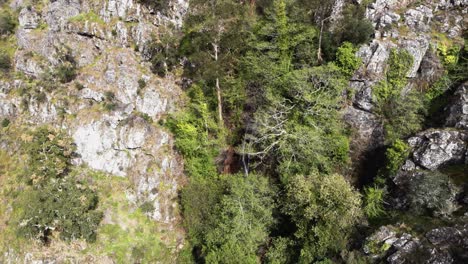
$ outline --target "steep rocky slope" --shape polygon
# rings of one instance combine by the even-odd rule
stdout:
[[[15,141],[23,135],[24,130],[43,125],[47,125],[66,131],[76,146],[77,155],[73,160],[77,174],[90,174],[99,188],[103,189],[102,208],[104,212],[101,242],[94,246],[80,240],[69,244],[55,243],[47,247],[34,243],[28,245],[12,243],[0,256],[0,263],[117,263],[139,262],[133,253],[139,250],[148,250],[157,257],[148,262],[174,263],[178,252],[185,244],[180,219],[178,192],[185,181],[182,159],[174,149],[174,137],[158,122],[182,107],[184,98],[177,72],[161,77],[152,72],[150,60],[154,42],[179,31],[188,8],[187,0],[173,0],[163,9],[142,4],[136,0],[72,0],[34,1],[12,0],[8,4],[18,15],[17,32],[1,45],[10,45],[14,70],[0,77],[0,120],[8,120],[10,128],[1,130],[0,145],[5,152],[13,153],[17,147]],[[408,83],[401,93],[427,89],[443,75],[444,58],[439,54],[449,46],[463,46],[462,35],[468,25],[468,0],[422,0],[376,0],[366,9],[366,16],[376,29],[372,42],[361,46],[357,54],[364,62],[350,81],[353,102],[343,110],[344,120],[354,131],[351,148],[356,185],[366,184],[377,175],[386,145],[384,124],[376,110],[375,86],[384,79],[391,50],[395,48],[408,51],[414,60],[407,74]],[[443,202],[451,208],[424,229],[415,231],[401,220],[380,226],[360,244],[359,250],[372,260],[399,263],[452,263],[467,257],[467,213],[451,215],[460,208],[468,208],[466,184],[446,184],[449,194]],[[392,187],[387,204],[389,208],[407,212],[412,203],[409,192],[434,173],[449,174],[446,170],[458,165],[458,175],[468,163],[468,89],[466,81],[457,87],[441,113],[443,121],[437,127],[429,127],[405,140],[410,149],[404,164],[391,179]],[[144,239],[155,241],[151,248],[165,248],[160,251],[145,248],[127,249],[128,241],[138,245],[141,234],[155,235]],[[336,0],[332,16],[339,16],[346,1]],[[0,208],[6,217],[13,211],[11,203]],[[4,223],[0,221],[0,231],[4,230]],[[116,231],[127,236],[115,236]]]
[[[145,213],[160,224],[160,228],[180,238],[178,223],[177,194],[180,184],[184,180],[182,162],[173,149],[173,140],[170,134],[157,123],[160,118],[174,111],[181,102],[182,96],[176,77],[170,76],[162,78],[152,73],[148,60],[150,45],[164,34],[171,34],[168,28],[180,28],[188,4],[184,1],[173,1],[166,10],[156,10],[132,0],[89,1],[67,0],[37,2],[32,3],[18,0],[10,3],[11,8],[19,13],[16,34],[12,38],[15,45],[13,66],[16,73],[3,76],[0,85],[0,118],[9,120],[12,125],[31,127],[46,124],[66,130],[77,146],[77,154],[74,163],[117,177],[127,177],[132,185],[126,190],[115,190],[124,192],[130,204],[135,208],[144,204],[151,209]],[[62,83],[52,83],[45,81],[63,66],[71,64],[77,69],[73,81],[67,80]],[[35,257],[41,258],[40,251],[23,257],[26,263],[34,262]],[[12,253],[5,260],[15,262]],[[8,144],[5,135],[4,144]]]
[[[390,225],[382,226],[366,239],[363,250],[373,261],[389,263],[462,263],[466,256],[468,245],[466,241],[466,209],[467,205],[466,192],[466,164],[468,164],[468,142],[466,120],[468,112],[466,82],[454,88],[453,95],[448,96],[435,127],[433,122],[423,131],[407,139],[409,154],[404,164],[392,178],[392,190],[386,206],[411,215],[397,218]],[[388,59],[392,48],[403,49],[413,56],[413,62],[407,74],[408,83],[401,93],[407,93],[412,89],[425,90],[444,75],[444,59],[440,51],[451,45],[463,45],[462,35],[468,24],[468,1],[405,1],[377,0],[367,8],[366,15],[375,25],[375,37],[370,44],[362,46],[357,54],[363,61],[363,65],[352,78],[350,85],[355,91],[352,105],[347,108],[344,115],[345,120],[357,132],[351,147],[359,176],[375,177],[383,164],[386,141],[383,124],[376,110],[376,102],[375,88],[385,76],[385,70],[389,67]],[[414,206],[428,209],[436,199],[443,205],[435,218],[418,216]],[[417,201],[414,193],[424,189],[425,197]],[[362,184],[370,183],[368,178],[360,179]]]

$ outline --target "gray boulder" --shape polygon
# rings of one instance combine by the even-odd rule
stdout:
[[[447,107],[448,115],[447,120],[446,118],[445,126],[468,130],[468,82],[463,83],[456,91],[454,95],[454,99],[451,104]]]
[[[20,13],[18,18],[19,20],[19,25],[21,28],[28,29],[34,29],[38,27],[40,21],[40,17],[35,10],[29,7],[27,8],[23,8]]]
[[[418,134],[418,135],[409,139],[408,142],[413,150],[412,157],[415,163],[424,168],[431,170],[435,170],[444,165],[459,163],[463,163],[466,155],[467,147],[468,134],[460,131],[446,130],[429,130]]]

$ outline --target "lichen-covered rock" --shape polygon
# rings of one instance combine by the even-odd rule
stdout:
[[[420,31],[425,32],[430,30],[430,26],[429,25],[433,17],[432,9],[429,7],[422,5],[420,6],[419,6],[414,9],[410,9],[405,12],[405,22],[407,26],[415,31]]]
[[[371,148],[377,148],[382,145],[384,140],[383,129],[382,123],[380,121],[374,114],[361,110],[357,109],[353,107],[348,107],[344,114],[344,120],[352,127],[357,131],[359,138],[355,140],[361,142],[364,149]]]
[[[417,37],[419,38],[403,39],[400,43],[400,47],[408,51],[411,55],[413,59],[413,63],[411,67],[408,72],[406,77],[410,78],[414,78],[420,68],[421,62],[423,58],[428,50],[429,46],[429,40],[425,37]]]
[[[409,139],[408,142],[413,150],[412,155],[413,161],[422,167],[430,170],[434,170],[444,165],[456,163],[464,163],[468,141],[468,134],[460,131],[444,130],[433,130],[431,131],[427,131],[420,133],[416,136]]]
[[[436,228],[426,233],[426,237],[429,241],[431,243],[436,246],[441,246],[439,247],[447,248],[451,246],[456,245],[460,246],[464,244],[464,240],[468,235],[468,226],[458,228],[452,227],[444,227]]]
[[[468,82],[467,82],[459,86],[454,95],[454,98],[447,108],[448,112],[448,116],[445,123],[445,126],[454,127],[461,129],[464,129],[468,131]]]
[[[64,28],[70,18],[74,17],[80,14],[81,9],[81,5],[80,0],[56,0],[51,2],[46,8],[44,12],[44,18],[51,31],[58,31]]]
[[[38,27],[40,21],[40,17],[39,16],[35,11],[35,10],[30,7],[26,7],[28,8],[23,8],[20,13],[18,18],[19,20],[19,25],[21,28],[28,29],[34,29]]]

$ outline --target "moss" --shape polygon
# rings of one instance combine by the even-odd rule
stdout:
[[[103,25],[107,24],[97,15],[97,14],[92,11],[91,11],[87,13],[81,13],[78,15],[69,19],[70,22],[74,22],[83,23],[88,21],[90,22],[94,22]]]
[[[111,257],[117,263],[170,263],[174,262],[172,249],[175,247],[176,237],[174,232],[165,232],[163,226],[148,218],[145,214],[148,210],[153,209],[151,203],[145,203],[139,208],[135,208],[128,200],[126,195],[131,189],[131,182],[126,178],[115,177],[99,172],[91,172],[85,168],[86,173],[90,174],[99,193],[100,204],[99,209],[106,212],[106,222],[101,224],[101,226],[98,230],[98,236],[95,244],[91,245],[85,252],[97,255],[103,255]],[[84,173],[78,170],[74,173]]]

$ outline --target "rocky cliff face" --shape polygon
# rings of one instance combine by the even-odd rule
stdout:
[[[12,122],[28,124],[32,126],[46,124],[65,129],[73,139],[77,147],[77,156],[74,162],[119,177],[128,177],[133,184],[133,193],[127,197],[136,205],[151,204],[153,208],[147,214],[154,220],[165,224],[168,230],[174,232],[178,218],[176,197],[179,187],[184,178],[182,162],[174,150],[172,136],[157,124],[159,119],[174,111],[181,102],[181,91],[176,77],[170,76],[162,78],[152,74],[148,60],[149,45],[163,34],[172,34],[167,29],[180,27],[188,4],[183,0],[171,1],[167,10],[161,11],[141,4],[134,0],[85,1],[73,0],[46,1],[31,5],[29,1],[16,0],[11,2],[11,8],[19,11],[19,24],[16,34],[16,49],[13,63],[16,74],[0,81],[0,119],[6,118]],[[61,83],[47,83],[48,77],[61,69],[65,64],[72,64],[76,69],[74,80]]]
[[[444,110],[441,126],[430,128],[411,137],[407,140],[410,150],[408,159],[392,179],[391,197],[386,201],[390,208],[417,215],[415,207],[432,212],[444,221],[427,220],[422,224],[406,219],[391,226],[383,226],[367,238],[363,250],[369,256],[377,262],[394,263],[455,263],[466,258],[467,244],[462,237],[466,237],[466,226],[460,223],[466,223],[467,216],[453,216],[454,211],[467,212],[459,209],[467,206],[465,178],[468,161],[467,98],[466,83],[462,83],[450,98]],[[367,8],[366,16],[373,23],[375,30],[374,39],[368,44],[361,47],[356,55],[362,59],[363,64],[350,81],[350,87],[354,90],[353,103],[345,110],[344,119],[356,132],[351,148],[357,170],[362,175],[362,170],[370,170],[373,178],[377,173],[376,168],[381,147],[385,146],[385,136],[382,122],[376,110],[377,101],[374,92],[374,87],[385,78],[385,71],[388,67],[388,60],[391,49],[403,49],[413,56],[413,62],[407,74],[408,83],[402,92],[407,93],[412,89],[425,89],[439,79],[443,73],[443,63],[437,54],[444,44],[441,39],[462,43],[461,35],[468,25],[468,1],[409,1],[377,0]],[[402,223],[413,223],[413,232],[409,232],[408,226]],[[421,192],[425,192],[425,197],[418,196]],[[456,167],[456,175],[450,172]],[[365,156],[371,156],[369,160],[365,161]]]
[[[468,18],[467,13],[468,1],[411,1],[377,0],[366,9],[366,16],[373,24],[375,28],[374,39],[368,44],[361,47],[357,53],[364,63],[351,79],[350,86],[354,91],[353,102],[344,112],[344,119],[357,132],[356,137],[352,145],[353,157],[365,157],[367,153],[372,153],[384,145],[385,141],[384,131],[380,119],[375,113],[376,99],[372,89],[384,78],[385,71],[388,67],[388,60],[391,49],[403,49],[413,56],[413,62],[406,76],[409,83],[403,92],[407,93],[409,89],[422,89],[433,83],[441,76],[443,67],[441,62],[435,53],[440,45],[440,35],[448,36],[452,41],[463,43],[461,35],[466,28]],[[462,105],[454,105],[452,112],[463,113],[463,102]],[[447,125],[452,125],[460,117],[452,117],[447,120]],[[462,96],[463,92],[457,92]]]

